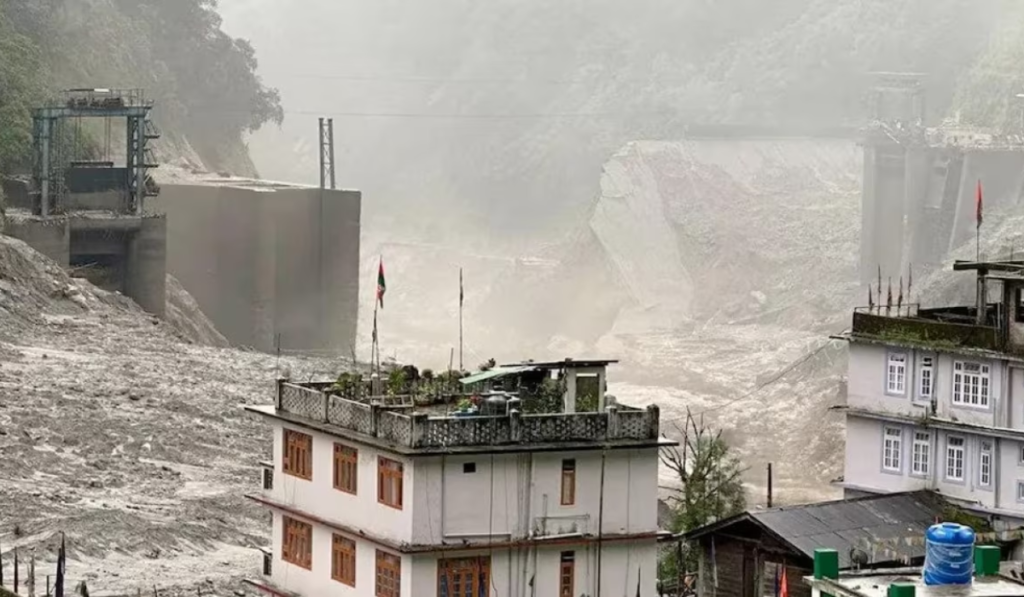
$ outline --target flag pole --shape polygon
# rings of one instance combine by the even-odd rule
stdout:
[[[463,277],[463,270],[460,266],[459,295],[459,370],[464,371],[463,350],[463,308],[464,300]]]

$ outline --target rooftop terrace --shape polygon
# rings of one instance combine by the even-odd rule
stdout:
[[[976,270],[978,291],[975,305],[923,309],[914,304],[874,305],[854,310],[850,339],[923,347],[938,350],[962,351],[967,350],[1001,353],[1024,358],[1024,261],[993,261],[989,262],[955,262],[953,269],[959,271]],[[990,293],[998,295],[996,302],[990,302]]]
[[[643,409],[620,405],[600,391],[592,409],[576,413],[575,375],[570,374],[572,391],[566,391],[554,402],[526,392],[474,392],[462,394],[409,394],[394,392],[387,395],[366,391],[362,382],[306,382],[278,381],[274,407],[247,407],[251,412],[310,427],[328,433],[350,437],[404,452],[419,453],[466,451],[508,451],[585,448],[602,446],[619,447],[654,446],[673,443],[660,437],[658,406],[652,405]],[[570,364],[570,369],[593,370],[596,366],[603,373],[604,362],[590,361]],[[523,367],[523,374],[551,368],[554,364],[538,363]]]

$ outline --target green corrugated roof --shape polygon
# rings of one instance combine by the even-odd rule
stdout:
[[[488,380],[521,373],[536,370],[536,367],[530,366],[521,366],[507,367],[504,366],[500,367],[495,367],[485,371],[463,378],[458,381],[465,385],[472,384]]]

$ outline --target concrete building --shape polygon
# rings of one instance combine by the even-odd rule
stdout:
[[[846,413],[847,423],[845,471],[842,483],[848,496],[928,489],[938,491],[946,500],[988,518],[997,530],[1024,524],[1024,294],[1024,261],[983,262],[955,262],[954,270],[976,272],[978,293],[975,305],[926,309],[911,305],[875,306],[854,311],[852,331],[843,337],[850,341]]]
[[[233,344],[268,351],[326,351],[350,356],[356,339],[359,284],[361,197],[360,191],[321,189],[281,183],[233,178],[211,178],[188,184],[163,184],[161,196],[149,202],[150,209],[167,217],[167,269],[189,291],[220,332]]]
[[[381,597],[528,596],[579,597],[654,595],[657,573],[657,479],[659,447],[674,444],[659,437],[659,412],[655,405],[642,410],[612,403],[599,388],[591,412],[579,412],[585,401],[577,398],[577,380],[590,375],[603,377],[606,362],[567,362],[502,367],[491,376],[558,372],[564,382],[559,404],[545,412],[536,412],[543,401],[527,392],[494,394],[473,411],[464,399],[456,412],[447,400],[425,407],[428,392],[419,398],[368,398],[338,385],[280,381],[274,406],[245,408],[266,418],[273,428],[274,461],[264,463],[263,492],[249,496],[273,512],[272,546],[264,558],[264,578],[249,583],[271,595],[376,595]]]
[[[956,122],[943,123],[940,127],[927,127],[923,75],[903,73],[876,73],[876,83],[872,91],[873,112],[862,139],[864,158],[860,263],[861,282],[866,287],[878,273],[895,278],[910,264],[920,273],[929,273],[941,265],[949,251],[970,240],[974,233],[973,197],[979,180],[984,181],[985,207],[997,211],[1004,206],[1016,206],[1024,189],[1024,129],[1008,135],[958,129]]]

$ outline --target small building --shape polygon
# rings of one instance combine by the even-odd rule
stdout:
[[[846,459],[842,484],[848,497],[928,489],[940,492],[946,499],[985,518],[998,531],[1024,525],[1024,386],[1024,261],[994,261],[990,262],[955,262],[954,271],[975,272],[976,299],[973,305],[923,309],[914,304],[871,305],[854,311],[851,331],[842,337],[850,342],[846,408]]]
[[[248,496],[272,512],[272,544],[264,559],[264,576],[248,583],[268,594],[281,596],[370,595],[381,597],[545,596],[654,595],[656,591],[658,540],[665,536],[657,522],[658,449],[676,444],[660,437],[658,407],[637,408],[605,403],[603,388],[597,392],[598,410],[579,412],[574,385],[580,369],[603,376],[609,361],[565,362],[559,364],[522,364],[532,374],[538,369],[559,380],[560,402],[545,410],[527,406],[540,398],[522,390],[494,394],[470,409],[467,395],[435,393],[437,381],[418,380],[407,395],[373,396],[376,383],[347,377],[336,384],[278,381],[275,405],[245,408],[265,418],[273,428],[274,460],[263,464],[263,490]]]
[[[871,547],[881,540],[924,533],[941,515],[945,504],[940,497],[931,492],[923,491],[897,495],[879,496],[759,510],[752,510],[687,533],[684,538],[699,549],[698,597],[759,597],[773,594],[773,583],[785,567],[789,594],[793,597],[811,597],[811,586],[801,578],[812,572],[815,550],[826,545],[838,551],[840,569],[893,566],[920,562],[924,554],[923,545],[905,546],[898,554],[893,550],[876,550]]]

